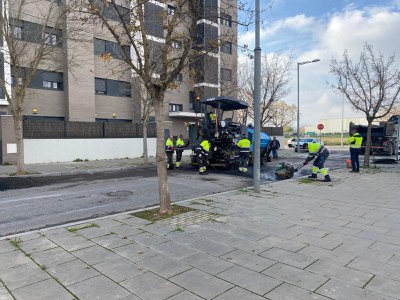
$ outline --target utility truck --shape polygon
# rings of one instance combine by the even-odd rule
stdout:
[[[394,115],[387,121],[381,122],[377,125],[372,125],[371,132],[371,151],[375,154],[395,155],[397,151],[396,150],[398,137],[399,125],[399,115]],[[361,153],[365,153],[366,146],[367,142],[367,135],[368,125],[357,125],[352,122],[349,125],[349,133],[354,129],[358,130],[357,131],[363,138]]]
[[[235,144],[241,139],[244,133],[251,142],[250,155],[250,165],[253,160],[254,128],[250,125],[246,124],[248,104],[244,101],[224,96],[217,97],[207,98],[199,101],[201,117],[197,121],[197,140],[207,139],[211,144],[210,150],[208,156],[208,165],[213,167],[236,168],[239,162],[239,150]],[[260,132],[260,143],[261,165],[267,160],[267,151],[270,138],[266,133]],[[194,146],[190,157],[191,161],[191,165],[197,166],[198,164]],[[240,119],[238,115],[239,110],[241,112]]]

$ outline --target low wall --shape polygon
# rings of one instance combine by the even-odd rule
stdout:
[[[137,158],[143,155],[143,138],[122,138],[120,139],[24,139],[25,163],[39,163],[62,162],[68,162],[77,159],[99,160],[104,159],[133,158]],[[156,138],[148,138],[148,156],[155,156],[156,152]]]

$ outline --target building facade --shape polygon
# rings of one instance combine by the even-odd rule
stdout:
[[[29,85],[24,106],[24,118],[31,120],[47,120],[77,122],[118,122],[141,123],[141,100],[142,90],[135,82],[132,72],[121,58],[121,48],[115,41],[111,33],[97,22],[83,24],[79,17],[71,15],[61,24],[47,33],[46,42],[58,41],[58,48],[54,55],[55,62],[48,61],[40,65],[36,74]],[[218,39],[221,35],[231,38],[219,41],[220,45],[217,49],[205,53],[201,59],[193,63],[190,67],[195,69],[195,76],[191,76],[189,67],[183,71],[177,79],[176,88],[167,91],[165,110],[167,132],[176,135],[183,134],[187,139],[198,115],[196,108],[196,99],[221,95],[236,96],[237,58],[236,42],[237,38],[237,1],[203,0],[201,7],[202,16],[197,25],[197,39],[204,41],[204,45],[212,39]],[[30,6],[29,14],[22,14],[17,23],[13,22],[11,30],[20,39],[29,42],[34,47],[41,39],[34,39],[34,32],[40,31],[39,16],[45,11],[49,4],[55,2],[63,6],[63,0],[55,1],[38,0],[36,4]],[[145,4],[146,23],[154,25],[160,12],[174,14],[174,1],[169,2],[152,0]],[[5,59],[1,59],[0,76],[10,85],[20,83],[24,74],[24,69],[14,75]],[[164,30],[161,25],[152,27],[148,32],[152,41],[163,42]],[[0,114],[9,114],[9,108],[3,93],[0,89]],[[125,0],[118,0],[118,8],[128,10],[131,1]],[[104,16],[112,20],[116,17],[110,6]],[[125,47],[130,47],[128,43]]]

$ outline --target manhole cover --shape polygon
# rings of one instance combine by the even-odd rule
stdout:
[[[125,197],[129,196],[133,194],[133,192],[129,191],[116,191],[112,192],[106,193],[107,196],[114,197]]]

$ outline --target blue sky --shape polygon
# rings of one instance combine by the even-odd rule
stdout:
[[[300,118],[301,126],[318,124],[320,119],[333,118],[342,118],[342,99],[330,88],[327,82],[332,82],[333,78],[329,73],[329,65],[333,57],[340,59],[346,49],[351,57],[357,60],[366,42],[372,45],[376,51],[380,51],[386,58],[390,55],[396,54],[396,65],[400,68],[400,0],[271,0],[261,0],[262,10],[261,46],[263,54],[276,52],[293,53],[293,59],[291,92],[285,101],[289,103],[297,104],[297,79],[296,62],[320,59],[318,63],[304,65],[300,67]],[[254,31],[251,29],[247,31],[239,29],[239,44],[248,44],[250,49],[254,49]],[[344,117],[363,116],[360,113],[353,111],[350,105],[345,102]]]

